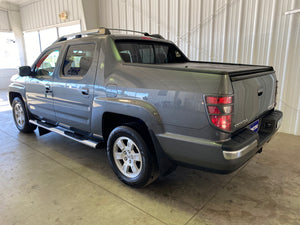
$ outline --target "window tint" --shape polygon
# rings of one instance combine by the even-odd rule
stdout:
[[[140,44],[138,49],[138,53],[141,58],[142,63],[147,63],[145,64],[153,63],[151,64],[155,63],[154,49],[153,49],[152,45],[144,45]]]
[[[95,44],[83,44],[81,45],[76,45],[70,46],[67,52],[67,54],[64,61],[63,68],[63,76],[68,77],[83,77],[88,71],[91,65],[93,57],[95,46]]]
[[[39,76],[52,76],[59,56],[59,50],[57,49],[53,50],[51,50],[46,53],[40,58],[35,67],[35,73]]]
[[[121,40],[117,40],[116,45],[122,58],[125,62],[134,63],[153,64],[174,63],[178,63],[187,62],[188,60],[180,51],[176,46],[171,44],[159,42],[143,41]]]

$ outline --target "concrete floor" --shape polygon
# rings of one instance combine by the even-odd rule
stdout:
[[[0,225],[21,224],[40,225],[55,224],[156,224],[300,224],[300,136],[296,136],[280,133],[266,146],[262,154],[257,155],[242,168],[234,173],[227,175],[214,174],[180,167],[173,173],[164,179],[156,182],[145,189],[133,189],[126,186],[118,180],[111,170],[107,160],[105,150],[95,150],[52,133],[39,137],[37,132],[32,134],[20,134],[15,127],[5,91],[0,91]]]

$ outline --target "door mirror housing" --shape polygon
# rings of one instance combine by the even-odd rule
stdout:
[[[32,67],[26,66],[22,66],[20,67],[19,68],[19,75],[22,76],[28,76],[32,75],[31,68]]]

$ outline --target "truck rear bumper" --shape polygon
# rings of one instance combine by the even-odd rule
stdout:
[[[223,142],[214,142],[199,138],[182,135],[171,133],[167,133],[156,135],[162,148],[168,156],[179,164],[187,165],[189,166],[203,168],[214,170],[220,172],[230,172],[235,170],[242,166],[247,161],[259,150],[261,149],[264,144],[270,140],[280,127],[282,116],[282,112],[278,111],[274,111],[261,119],[261,125],[258,133],[252,131],[248,129],[246,129],[234,135],[230,140]]]
[[[249,152],[250,152],[255,148],[257,148],[258,144],[257,140],[254,141],[250,144],[246,146],[241,149],[234,151],[223,151],[223,155],[226,160],[232,160],[240,158],[245,155]]]

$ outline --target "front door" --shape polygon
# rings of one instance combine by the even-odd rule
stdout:
[[[53,79],[54,75],[58,72],[57,63],[59,56],[60,52],[59,48],[55,48],[48,51],[41,55],[34,66],[33,72],[33,76],[31,76],[26,84],[26,95],[28,107],[30,112],[35,115],[41,119],[51,121],[56,121],[53,103],[52,88]]]
[[[62,64],[59,74],[55,78],[53,86],[54,105],[57,121],[62,124],[83,131],[90,132],[91,115],[92,103],[93,102],[94,82],[96,73],[98,54],[95,50],[96,44],[94,43],[86,43],[84,44],[76,44],[68,46]]]

